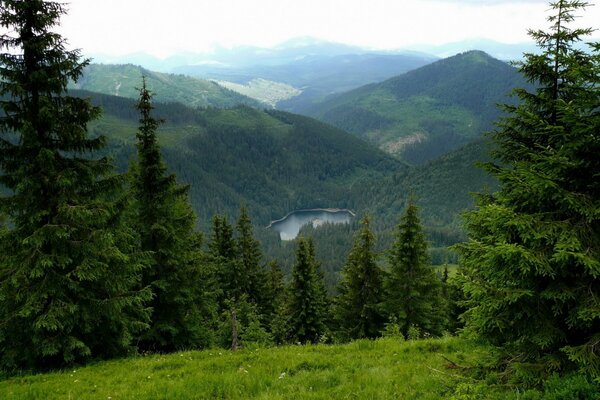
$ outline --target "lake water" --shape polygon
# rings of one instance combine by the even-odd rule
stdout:
[[[301,228],[306,225],[312,224],[314,228],[326,223],[341,224],[345,224],[349,223],[354,215],[350,210],[329,209],[312,209],[310,210],[301,210],[292,212],[282,219],[272,222],[269,227],[279,232],[281,240],[292,240],[296,238]]]

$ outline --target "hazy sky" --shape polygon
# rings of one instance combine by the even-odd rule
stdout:
[[[73,47],[81,48],[85,54],[103,53],[109,55],[120,55],[136,52],[144,52],[159,56],[166,56],[181,51],[205,52],[217,45],[228,47],[240,45],[253,45],[269,47],[293,37],[312,36],[327,40],[381,49],[394,49],[417,44],[439,44],[471,38],[486,38],[508,43],[527,42],[527,28],[545,28],[549,7],[547,1],[533,0],[284,0],[69,0],[69,15],[63,17],[61,31]],[[579,22],[585,26],[600,27],[600,6],[589,7]]]

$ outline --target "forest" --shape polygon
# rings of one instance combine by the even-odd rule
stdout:
[[[476,141],[449,156],[412,168],[343,131],[316,120],[277,110],[258,110],[246,105],[222,109],[211,107],[194,109],[178,104],[155,104],[145,76],[140,78],[137,102],[69,89],[89,64],[77,50],[68,50],[61,35],[54,30],[67,10],[61,2],[4,0],[0,12],[0,25],[10,30],[0,38],[0,108],[0,182],[5,189],[0,200],[0,381],[29,374],[69,370],[104,360],[207,349],[230,352],[296,346],[306,349],[344,345],[347,352],[372,349],[405,341],[420,351],[453,353],[457,347],[486,346],[487,353],[465,368],[460,361],[446,360],[459,381],[451,381],[439,398],[503,398],[501,393],[529,393],[521,398],[597,398],[600,394],[600,184],[600,43],[575,46],[593,31],[570,26],[587,3],[561,0],[551,4],[550,30],[530,32],[541,53],[528,55],[516,66],[526,83],[496,115],[500,119],[485,141]],[[255,215],[261,225],[301,205],[320,206],[320,198],[338,199],[337,206],[362,209],[358,219],[349,225],[304,229],[296,242],[282,243],[273,232],[260,232],[251,221]],[[489,191],[477,194],[476,205],[463,215],[464,228],[459,228],[454,204],[463,204],[469,193],[453,198],[422,196],[445,184],[460,190],[472,180],[489,182]],[[448,176],[447,165],[466,166],[474,153],[482,155],[487,175]],[[275,188],[287,181],[289,196],[278,200]],[[173,134],[159,138],[161,130],[169,125]],[[301,370],[327,369],[307,363]],[[561,396],[552,388],[569,387]],[[235,149],[254,149],[256,154]]]

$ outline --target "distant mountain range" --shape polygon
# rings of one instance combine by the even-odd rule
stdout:
[[[292,112],[303,113],[329,96],[351,90],[367,84],[380,82],[438,60],[439,56],[446,57],[468,50],[479,49],[501,60],[519,59],[523,51],[535,50],[534,44],[505,44],[483,39],[465,41],[434,46],[416,46],[405,49],[389,51],[377,50],[324,41],[309,37],[294,38],[273,48],[264,48],[249,46],[230,48],[217,48],[209,53],[180,53],[164,59],[160,59],[146,54],[134,54],[120,57],[94,56],[95,62],[140,65],[149,70],[182,74],[206,80],[217,81],[223,86],[261,102],[265,105]]]
[[[209,52],[201,53],[183,52],[164,58],[160,58],[144,53],[137,53],[118,56],[112,56],[101,54],[91,54],[94,63],[117,64],[132,64],[139,65],[152,70],[163,72],[172,72],[178,67],[201,65],[210,65],[231,68],[243,68],[260,65],[265,66],[272,66],[290,64],[306,57],[332,57],[344,55],[376,54],[387,55],[401,54],[406,55],[422,56],[430,58],[444,58],[458,53],[477,49],[485,52],[496,58],[507,61],[521,59],[522,53],[537,49],[533,42],[510,44],[502,43],[487,39],[472,39],[436,45],[427,44],[408,46],[404,48],[389,50],[379,50],[326,41],[311,37],[296,37],[271,48],[251,46],[244,46],[229,48],[218,47]]]
[[[273,65],[269,64],[238,67],[227,67],[217,64],[190,65],[174,68],[174,72],[201,78],[243,84],[247,84],[259,79],[275,83],[288,85],[297,90],[297,94],[287,99],[283,98],[275,104],[276,108],[296,112],[300,112],[330,95],[343,92],[371,83],[378,82],[430,63],[438,59],[432,56],[411,54],[379,54],[373,53],[334,55],[326,55],[318,53],[307,53],[288,63]],[[254,98],[262,99],[266,95],[259,95]]]
[[[411,164],[419,164],[435,158],[478,138],[486,131],[491,129],[501,114],[498,103],[510,102],[509,94],[515,87],[527,87],[528,85],[515,68],[480,51],[471,51],[438,61],[377,84],[373,84],[331,97],[309,109],[305,113],[357,135]]]

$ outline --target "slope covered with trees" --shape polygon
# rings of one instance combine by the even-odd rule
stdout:
[[[360,208],[367,198],[361,194],[366,182],[371,182],[407,168],[404,164],[341,130],[309,118],[278,111],[261,111],[244,106],[228,109],[192,109],[179,104],[156,104],[155,116],[166,121],[158,130],[159,141],[163,147],[165,159],[173,172],[184,182],[191,184],[190,195],[202,226],[207,228],[214,214],[236,214],[240,204],[246,204],[256,223],[263,226],[295,209],[319,207]],[[110,135],[113,140],[112,150],[120,167],[125,168],[133,151],[134,132],[137,127],[137,117],[133,102],[127,99],[86,92],[77,92],[82,97],[91,96],[92,102],[104,108],[104,118],[91,126],[92,133]]]
[[[122,65],[98,64],[89,64],[84,68],[82,76],[75,82],[71,81],[68,88],[87,90],[107,94],[135,99],[138,95],[138,90],[142,76],[146,77],[148,88],[156,93],[156,99],[161,102],[178,102],[193,107],[217,107],[222,108],[231,107],[242,104],[260,108],[265,107],[265,104],[225,88],[214,82],[182,75],[164,73],[151,71],[139,66],[130,64]]]
[[[329,98],[309,110],[307,114],[332,124],[364,138],[384,150],[412,164],[419,164],[432,159],[479,137],[487,130],[491,129],[494,121],[502,114],[495,105],[506,101],[508,95],[513,88],[526,85],[515,68],[480,51],[472,51],[441,60],[380,83],[369,85]]]

